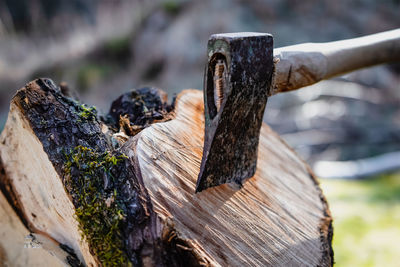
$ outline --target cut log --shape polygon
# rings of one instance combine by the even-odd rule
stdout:
[[[4,193],[30,231],[43,234],[58,242],[69,251],[74,251],[76,258],[69,254],[70,264],[94,266],[101,264],[114,266],[129,262],[138,265],[147,257],[158,261],[157,246],[158,239],[153,240],[153,235],[149,224],[152,214],[150,204],[144,190],[138,182],[132,166],[118,151],[114,151],[113,145],[102,131],[105,127],[97,120],[95,108],[89,108],[63,96],[58,88],[50,79],[38,79],[19,90],[12,100],[9,116],[4,130],[0,137],[1,149],[0,155],[5,172],[1,182]],[[151,249],[146,249],[147,241],[151,244]]]
[[[22,88],[12,100],[8,121],[0,139],[0,156],[4,169],[0,182],[2,192],[26,228],[59,244],[63,251],[62,261],[73,265],[108,266],[118,265],[151,266],[299,266],[331,266],[333,262],[331,217],[326,201],[310,168],[265,124],[261,130],[257,171],[254,177],[247,180],[241,189],[227,184],[194,194],[201,158],[204,131],[203,100],[201,91],[187,90],[179,95],[176,101],[173,120],[150,120],[134,130],[142,130],[133,137],[127,137],[131,114],[119,114],[122,133],[114,134],[109,130],[115,126],[115,120],[109,127],[98,119],[93,109],[85,107],[65,97],[49,79],[39,79]]]
[[[69,198],[66,194],[62,183],[52,163],[43,149],[43,145],[32,129],[29,121],[16,102],[18,94],[11,105],[9,116],[4,130],[0,138],[1,142],[0,158],[3,163],[5,174],[1,176],[1,187],[3,192],[14,207],[21,220],[27,227],[31,231],[37,233],[45,233],[50,237],[61,243],[66,244],[79,253],[80,258],[89,264],[95,263],[94,259],[89,252],[88,246],[86,242],[80,242],[80,235],[77,223],[74,217],[75,210]],[[31,101],[24,97],[24,100],[18,99],[20,101]]]
[[[326,202],[310,169],[265,123],[261,130],[257,170],[255,176],[248,180],[240,190],[226,184],[193,195],[200,166],[204,130],[203,101],[202,92],[195,90],[184,91],[178,98],[176,106],[176,118],[170,122],[155,124],[141,132],[137,141],[127,144],[127,153],[136,147],[136,155],[144,184],[149,193],[155,212],[166,223],[172,224],[178,240],[184,240],[187,248],[194,251],[203,263],[215,266],[263,266],[267,265],[280,266],[327,266],[331,264],[330,227],[331,220]]]

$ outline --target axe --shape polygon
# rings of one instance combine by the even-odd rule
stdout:
[[[400,29],[390,31],[353,39],[324,43],[308,43],[273,49],[273,38],[271,34],[249,32],[216,34],[211,36],[208,42],[208,61],[206,66],[204,79],[205,131],[202,161],[196,187],[196,192],[225,183],[233,183],[241,186],[245,180],[253,176],[256,170],[259,136],[264,112],[268,97],[278,93],[294,90],[313,84],[319,81],[362,68],[379,64],[400,61]]]

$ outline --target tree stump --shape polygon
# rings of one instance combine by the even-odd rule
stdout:
[[[203,99],[201,90],[185,90],[177,98],[172,112],[165,103],[166,97],[161,91],[151,90],[129,93],[114,102],[108,117],[99,119],[94,108],[89,108],[65,96],[50,79],[37,79],[18,91],[11,103],[9,116],[0,140],[1,190],[0,203],[9,203],[22,230],[15,237],[31,232],[40,237],[41,243],[45,249],[52,245],[53,253],[63,262],[73,266],[269,266],[331,266],[333,262],[331,217],[327,203],[310,168],[265,123],[261,130],[257,170],[255,176],[247,180],[241,189],[228,185],[219,186],[194,194],[201,159],[204,130]],[[9,265],[19,265],[11,262],[12,256],[5,240],[0,239],[0,256],[8,260]],[[10,226],[10,222],[0,221],[2,225]],[[48,261],[44,256],[38,260]],[[0,210],[4,214],[12,212]]]

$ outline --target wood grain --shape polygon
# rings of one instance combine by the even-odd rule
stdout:
[[[194,194],[201,159],[204,130],[203,101],[202,92],[194,90],[186,90],[178,96],[176,107],[176,118],[172,121],[155,124],[141,132],[136,143],[137,158],[144,184],[148,191],[155,211],[161,219],[161,224],[173,227],[178,238],[185,241],[188,247],[200,260],[203,265],[220,266],[264,266],[268,265],[279,266],[331,266],[333,259],[331,244],[332,233],[330,212],[318,184],[308,166],[266,125],[262,126],[260,140],[257,170],[255,176],[249,179],[240,190],[227,184],[206,190],[198,194]]]
[[[49,266],[59,267],[63,266],[59,260],[55,257],[51,256],[48,252],[41,248],[30,249],[24,247],[25,238],[29,233],[29,232],[20,220],[20,219],[1,192],[0,193],[0,267],[7,266],[23,267],[28,266],[32,267]]]

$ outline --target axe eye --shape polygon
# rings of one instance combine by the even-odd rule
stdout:
[[[225,64],[223,60],[219,59],[216,64],[215,67],[213,81],[214,79],[214,99],[215,105],[217,109],[217,112],[219,112],[220,107],[224,99],[224,89],[226,85],[226,81],[225,76],[226,78],[225,72],[226,74],[226,68]]]
[[[208,109],[208,113],[211,119],[215,119],[214,118],[220,110],[222,105],[224,102],[226,93],[227,81],[228,68],[227,68],[225,56],[219,53],[215,53],[212,57],[207,67],[206,91],[207,97],[206,101]]]

